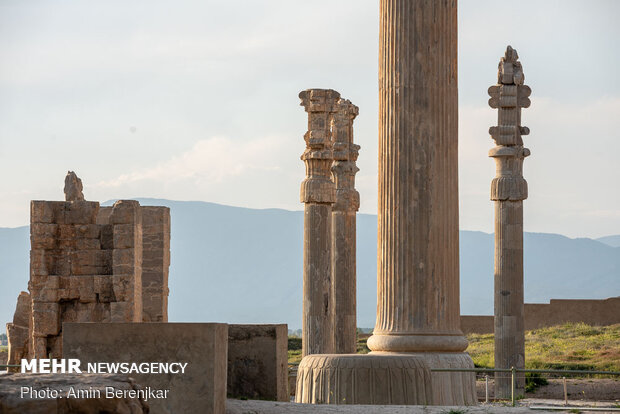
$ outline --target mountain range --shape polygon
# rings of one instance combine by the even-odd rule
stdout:
[[[165,205],[171,207],[171,263],[169,281],[169,321],[188,322],[208,321],[238,323],[287,323],[292,330],[301,327],[302,296],[302,258],[303,212],[274,209],[250,209],[203,202],[138,199],[142,205]],[[620,295],[620,235],[606,237],[596,240],[585,238],[572,239],[558,234],[524,233],[524,277],[526,302],[546,302],[552,298],[596,299]],[[460,231],[460,304],[462,314],[493,314],[493,265],[494,235],[476,231]],[[0,228],[0,321],[11,321],[17,296],[21,290],[27,290],[29,266],[29,227]],[[358,214],[357,223],[357,289],[358,327],[374,327],[376,304],[376,259],[377,215]]]

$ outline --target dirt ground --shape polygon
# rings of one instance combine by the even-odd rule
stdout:
[[[567,379],[567,391],[569,403],[572,401],[607,401],[620,402],[620,378],[614,379]],[[527,393],[524,398],[533,399],[549,399],[564,400],[563,379],[548,379],[549,384],[538,388],[534,393]],[[485,381],[477,381],[477,393],[480,401],[484,401],[485,397]],[[489,398],[493,399],[493,381],[489,378]]]

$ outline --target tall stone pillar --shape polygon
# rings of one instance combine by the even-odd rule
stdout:
[[[340,96],[337,91],[321,89],[311,89],[300,92],[299,96],[308,115],[308,130],[305,134],[306,149],[301,157],[306,166],[306,179],[302,182],[300,196],[301,202],[305,203],[304,217],[303,278],[302,356],[334,352],[333,315],[333,302],[331,274],[331,253],[332,205],[335,200],[335,187],[331,177],[331,169],[333,161],[333,147],[331,125],[338,100]]]
[[[500,60],[498,74],[498,84],[489,88],[489,106],[498,109],[498,125],[491,127],[489,131],[497,146],[489,150],[489,156],[496,160],[496,176],[491,183],[491,199],[495,204],[495,252],[494,283],[495,287],[494,308],[495,357],[495,368],[525,368],[523,267],[523,200],[527,198],[527,183],[522,175],[523,160],[530,154],[529,149],[523,147],[522,135],[529,135],[529,128],[521,126],[521,108],[529,108],[531,88],[523,84],[524,76],[516,50],[508,46],[504,57]],[[511,398],[511,376],[504,373],[495,373],[495,398]],[[517,395],[524,395],[525,379],[523,375],[517,375],[516,390]]]
[[[458,175],[457,4],[456,0],[381,0],[380,10],[379,91],[379,195],[378,220],[378,298],[376,327],[367,345],[374,352],[403,352],[421,354],[432,368],[459,367],[474,367],[471,358],[464,351],[468,344],[460,328],[459,281]],[[475,385],[473,373],[433,373],[433,388],[437,404],[476,404]]]
[[[355,189],[355,175],[358,170],[356,163],[360,146],[353,143],[353,121],[358,113],[358,107],[354,105],[348,100],[339,99],[332,127],[334,146],[334,162],[332,168],[333,177],[336,188],[336,200],[332,208],[332,280],[334,304],[334,353],[350,354],[356,352],[356,234],[356,213],[359,208],[359,194]]]

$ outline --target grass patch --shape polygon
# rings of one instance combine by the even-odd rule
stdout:
[[[525,350],[526,368],[533,369],[556,369],[620,371],[620,324],[608,326],[592,326],[582,323],[567,323],[567,324],[527,331],[525,337]],[[487,334],[481,335],[473,334],[468,336],[469,344],[468,351],[477,367],[494,368],[494,341],[493,334]]]
[[[537,388],[548,384],[548,380],[539,373],[530,373],[526,373],[526,378],[525,391],[529,393],[535,392]]]
[[[0,346],[0,352],[8,352],[8,346]]]
[[[526,346],[526,369],[559,369],[620,371],[620,324],[608,326],[592,326],[582,323],[568,323],[563,325],[527,331],[525,336]],[[485,368],[494,368],[494,339],[493,334],[468,334],[469,346],[467,350],[471,356],[476,367]],[[295,337],[289,337],[288,344],[288,351],[289,363],[298,363],[301,359],[301,338]],[[366,344],[367,335],[359,335],[357,349],[357,354],[367,354],[369,350]],[[535,388],[542,385],[543,377],[529,376],[530,386]]]

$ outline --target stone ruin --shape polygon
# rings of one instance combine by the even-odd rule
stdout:
[[[524,158],[530,155],[530,150],[523,146],[522,135],[529,135],[529,128],[521,126],[521,109],[529,107],[531,90],[524,82],[523,70],[516,51],[509,45],[499,63],[497,84],[488,89],[490,107],[498,110],[498,125],[490,127],[489,132],[496,145],[489,152],[489,156],[495,159],[497,175],[491,182],[491,199],[495,205],[494,304],[494,367],[507,370],[512,367],[519,369],[525,369],[525,332],[523,266],[523,202],[528,196],[527,183],[522,174]],[[495,372],[495,398],[510,398],[512,390],[510,375]],[[515,392],[519,395],[525,393],[525,378],[523,374],[516,375]]]
[[[474,368],[472,358],[464,351],[469,345],[460,328],[459,289],[458,179],[457,23],[457,1],[385,0],[380,3],[379,76],[379,171],[377,320],[373,335],[367,340],[370,355],[344,355],[336,353],[331,332],[341,311],[334,303],[335,273],[330,259],[333,231],[329,225],[336,194],[329,176],[334,144],[330,121],[338,112],[337,91],[312,89],[299,94],[308,114],[307,148],[302,158],[306,163],[307,178],[302,185],[302,200],[305,204],[304,227],[304,265],[303,358],[298,369],[296,401],[301,403],[372,404],[476,405],[475,376],[469,372],[431,372],[431,369]],[[347,254],[354,260],[354,249]]]
[[[306,177],[301,186],[300,199],[305,204],[304,227],[302,355],[326,353],[356,353],[356,213],[359,208],[359,194],[355,189],[355,175],[358,170],[356,163],[360,146],[353,143],[353,121],[358,114],[358,108],[348,100],[341,98],[339,93],[330,89],[310,89],[300,92],[299,97],[308,115],[308,129],[304,136],[306,148],[301,158],[306,165]]]
[[[119,200],[111,207],[101,207],[98,201],[84,201],[81,180],[70,170],[65,179],[65,201],[32,201],[30,226],[31,238],[29,293],[20,292],[13,321],[7,325],[9,348],[8,364],[18,364],[22,358],[62,358],[62,325],[66,322],[167,322],[168,275],[170,260],[170,212],[168,207],[146,207],[133,200]]]

